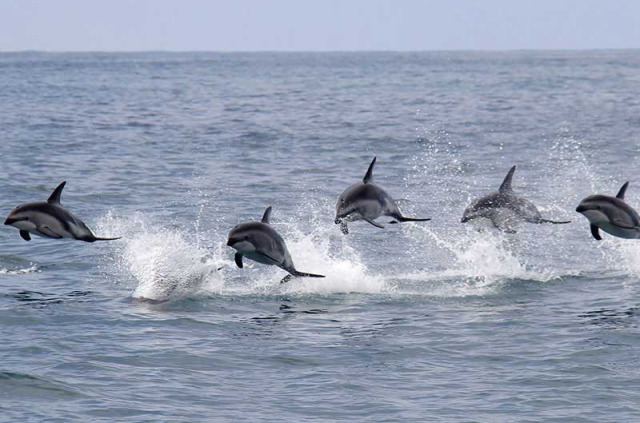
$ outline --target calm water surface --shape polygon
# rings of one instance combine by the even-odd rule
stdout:
[[[61,201],[100,236],[123,236],[121,241],[93,244],[37,238],[25,243],[14,228],[2,227],[0,236],[0,422],[311,421],[552,422],[640,422],[640,242],[604,236],[602,243],[591,238],[586,220],[574,211],[581,198],[596,192],[613,194],[629,179],[628,203],[640,208],[640,51],[600,51],[596,52],[249,54],[186,53],[182,54],[0,54],[1,209],[4,214],[22,202],[45,199],[61,180],[68,181]],[[300,279],[280,287],[283,270],[254,264],[238,270],[225,240],[228,230],[239,222],[259,218],[268,205],[273,206],[272,224],[285,238],[298,269],[327,275],[327,279]],[[397,198],[406,215],[433,218],[431,222],[388,226],[383,230],[358,221],[346,237],[333,222],[335,201],[344,188],[362,178],[373,155],[378,157],[375,180]],[[513,164],[518,165],[513,188],[538,206],[545,217],[573,221],[567,225],[522,225],[516,234],[501,234],[481,224],[460,224],[461,213],[472,199],[496,189]]]

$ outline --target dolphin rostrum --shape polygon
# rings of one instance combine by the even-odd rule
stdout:
[[[630,182],[626,182],[621,188],[615,197],[603,195],[594,195],[584,198],[576,209],[577,212],[583,214],[589,221],[592,236],[597,240],[601,240],[599,229],[617,237],[629,239],[636,239],[640,238],[640,218],[637,212],[624,201],[625,192]]]
[[[516,168],[515,164],[509,171],[497,192],[494,192],[473,201],[466,209],[461,220],[462,223],[481,217],[489,219],[496,228],[504,232],[511,233],[517,232],[512,228],[513,224],[521,221],[538,224],[542,223],[563,224],[570,223],[570,221],[556,221],[543,218],[535,205],[529,201],[515,194],[512,188],[512,179]]]
[[[20,230],[20,236],[27,241],[31,240],[30,233],[38,236],[57,239],[64,238],[70,238],[87,242],[115,240],[120,238],[106,238],[96,237],[86,225],[86,224],[62,206],[60,202],[61,193],[67,181],[63,181],[54,191],[46,202],[35,202],[25,203],[14,208],[8,215],[4,224],[14,226]]]
[[[428,221],[432,219],[428,218],[412,218],[403,216],[393,198],[381,187],[373,183],[373,169],[376,162],[376,157],[374,157],[362,181],[354,184],[347,188],[340,196],[336,205],[336,214],[335,223],[340,225],[343,233],[348,234],[347,222],[363,220],[379,228],[384,228],[384,226],[374,221],[378,217],[383,215],[391,217],[396,220],[389,223],[416,221]]]
[[[308,277],[323,278],[326,276],[296,271],[290,254],[282,237],[270,226],[269,221],[272,208],[271,206],[266,209],[262,218],[261,222],[248,222],[242,223],[236,226],[229,232],[228,237],[227,245],[235,249],[235,263],[239,268],[243,268],[243,256],[260,263],[270,265],[275,265],[290,273],[286,277],[281,280],[281,284],[287,282],[294,277]]]

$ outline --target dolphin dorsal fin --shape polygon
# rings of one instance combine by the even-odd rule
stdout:
[[[623,200],[626,192],[626,190],[629,184],[628,180],[620,189],[617,195],[616,194],[616,198]]]
[[[511,191],[512,189],[512,181],[513,175],[516,169],[516,165],[514,165],[509,171],[506,176],[501,185],[499,189],[500,192]]]
[[[363,179],[363,181],[365,184],[372,181],[373,180],[373,176],[372,174],[374,166],[376,162],[377,157],[374,157]]]
[[[61,194],[64,187],[67,181],[63,181],[53,192],[50,196],[47,201],[49,203],[55,203],[60,204]]]
[[[262,218],[261,222],[267,224],[269,224],[270,215],[272,210],[272,208],[270,205],[265,211]]]

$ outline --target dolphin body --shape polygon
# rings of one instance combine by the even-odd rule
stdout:
[[[31,240],[30,234],[53,239],[68,238],[89,242],[115,240],[120,238],[106,238],[96,237],[86,225],[86,224],[62,206],[60,202],[61,193],[67,181],[63,181],[54,191],[46,202],[32,202],[19,205],[8,214],[4,224],[14,226],[20,230],[20,236],[27,241]]]
[[[597,240],[602,240],[598,229],[600,229],[614,236],[627,239],[640,239],[640,218],[637,212],[624,201],[624,198],[629,182],[626,182],[621,188],[615,197],[603,195],[594,195],[584,198],[576,209],[577,212],[583,214],[589,221],[592,236]]]
[[[432,219],[428,218],[412,218],[403,216],[393,198],[381,187],[373,183],[373,169],[376,162],[376,157],[374,157],[362,181],[354,184],[347,188],[340,196],[336,205],[336,214],[335,223],[340,224],[343,234],[349,234],[348,229],[347,222],[363,220],[379,228],[384,228],[384,226],[374,221],[377,218],[382,215],[386,216],[390,216],[396,220],[389,223],[415,221],[428,221]]]
[[[271,206],[266,209],[262,218],[261,222],[248,222],[242,223],[236,226],[229,232],[228,237],[227,245],[235,249],[235,263],[239,268],[243,268],[243,256],[260,263],[277,266],[290,273],[279,283],[287,282],[294,277],[306,277],[323,278],[326,276],[301,272],[296,270],[289,252],[283,239],[269,224],[269,220],[272,208]]]
[[[489,219],[496,228],[504,232],[511,233],[517,232],[511,227],[515,223],[521,221],[538,224],[542,223],[563,224],[570,223],[570,221],[556,221],[543,218],[535,205],[531,202],[523,198],[516,195],[512,188],[512,179],[516,168],[515,164],[509,171],[497,192],[491,193],[472,202],[464,212],[461,222],[464,223],[476,218],[483,217]]]

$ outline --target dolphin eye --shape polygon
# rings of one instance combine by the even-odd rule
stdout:
[[[249,237],[245,235],[244,238],[244,240],[248,240]]]
[[[29,219],[29,217],[25,217],[24,220],[28,221]]]

